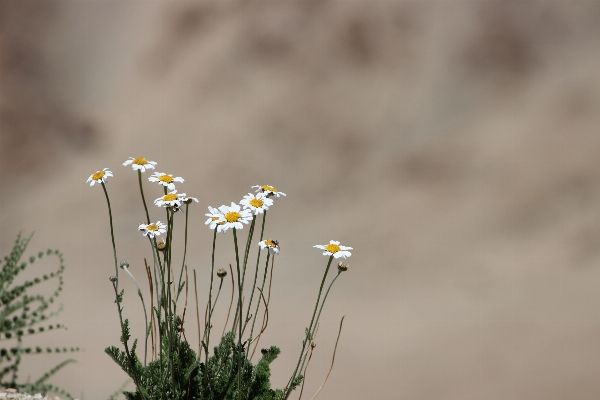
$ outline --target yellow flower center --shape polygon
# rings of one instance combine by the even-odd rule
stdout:
[[[233,211],[228,213],[225,215],[225,218],[229,223],[236,222],[243,216],[237,212]]]
[[[325,246],[325,247],[327,251],[333,254],[337,252],[341,251],[341,249],[339,245],[333,244],[329,244]]]
[[[274,187],[267,185],[265,185],[262,187],[263,191],[266,191],[277,192],[277,191]]]
[[[167,202],[168,201],[174,201],[178,199],[178,198],[177,194],[171,193],[169,193],[163,197],[163,201]]]
[[[213,222],[214,221],[215,221],[219,219],[219,217],[218,216],[215,216],[211,217]]]
[[[166,175],[166,174],[159,177],[159,181],[167,183],[171,183],[175,180],[174,179],[171,175]]]
[[[92,179],[97,181],[101,179],[105,176],[105,171],[98,171],[92,175]]]
[[[159,228],[158,225],[157,225],[153,223],[154,224],[149,224],[146,228],[147,230],[152,231],[158,231]]]
[[[275,248],[277,247],[276,243],[272,240],[266,240],[266,245],[270,247]]]
[[[261,200],[257,198],[253,198],[250,202],[249,201],[250,205],[256,208],[261,208],[264,204],[265,203]]]
[[[137,159],[133,160],[133,164],[142,165],[142,166],[148,164],[148,161],[143,157],[139,157],[141,158],[135,158]]]

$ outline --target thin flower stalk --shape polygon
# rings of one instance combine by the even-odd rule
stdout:
[[[178,300],[180,293],[182,289],[181,284],[182,276],[184,268],[186,257],[187,252],[188,236],[188,227],[189,207],[189,203],[186,203],[186,207],[185,211],[186,217],[185,216],[184,244],[184,248],[182,265],[178,283],[177,288],[177,293],[176,300]]]
[[[261,294],[263,292],[266,280],[267,273],[269,268],[269,261],[271,254],[267,252],[267,258],[266,260],[264,273],[262,283],[260,289],[256,289],[259,290]],[[253,333],[257,317],[260,304],[259,300],[256,305],[255,311],[253,316],[252,318],[253,322],[252,323],[249,337],[252,339],[253,337]],[[272,266],[271,268],[273,268],[274,262],[274,258],[276,257],[273,257]]]
[[[208,320],[205,327],[204,337],[206,340],[206,344],[207,350],[210,342],[211,320],[213,307],[212,306],[212,292],[214,277],[215,255],[216,242],[217,232],[216,226],[213,233],[213,241],[211,261],[211,276],[209,292],[209,298],[208,307],[209,311],[208,316]],[[205,353],[206,358],[206,362],[208,362],[208,349]],[[220,286],[219,291],[220,293]],[[222,279],[221,282],[222,285]]]
[[[247,324],[250,318],[250,314],[249,313],[251,305],[253,301],[254,293],[254,289],[256,285],[256,282],[258,274],[261,253],[259,249],[257,256],[256,266],[254,279],[252,287],[253,289],[250,297],[250,301],[248,302],[247,317],[244,327],[242,331],[243,332],[245,331]],[[260,237],[259,242],[262,242],[263,238],[264,231],[267,212],[265,209],[263,216]],[[266,270],[268,267],[268,260],[267,265],[265,271],[265,279],[266,277]],[[257,306],[260,305],[260,301],[258,301]],[[250,338],[252,337],[252,329],[251,331]],[[263,287],[264,285],[264,279],[263,281]],[[254,318],[254,320],[256,316],[256,312]],[[252,325],[254,327],[254,321]]]
[[[302,360],[302,356],[305,352],[307,343],[312,340],[311,335],[312,330],[315,319],[316,313],[319,305],[322,292],[327,275],[334,257],[332,254],[329,258],[327,266],[320,286],[319,292],[311,320],[310,324],[306,332],[305,339],[303,340],[302,349],[300,353],[301,354],[298,361],[294,371],[289,381],[284,390],[284,399],[288,400],[288,398],[291,393],[288,389],[291,383],[296,378],[300,364]]]

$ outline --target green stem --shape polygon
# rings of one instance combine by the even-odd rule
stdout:
[[[260,298],[259,296],[255,310],[255,312],[253,316],[253,321],[249,337],[252,338],[253,336],[253,332],[258,313],[258,311],[260,304]],[[264,289],[265,281],[266,283],[266,275],[267,277],[269,263],[270,253],[268,253],[266,262],[265,266],[265,270],[261,287],[260,292],[262,293]],[[274,262],[274,257],[273,259],[273,264]]]
[[[314,337],[323,307],[326,301],[331,288],[334,283],[340,275],[342,271],[338,271],[337,275],[334,278],[329,285],[322,302],[318,312],[312,332],[310,332],[310,335],[313,339]],[[300,368],[300,371],[302,371],[304,366],[304,359]]]
[[[182,274],[184,270],[185,263],[187,250],[188,234],[188,228],[189,204],[186,204],[186,208],[185,212],[186,216],[185,221],[185,227],[184,248],[183,259],[179,278],[177,288],[177,294],[176,299],[177,301],[181,292],[180,288],[181,286]]]
[[[242,287],[244,287],[246,269],[248,256],[249,254],[251,244],[253,237],[256,218],[256,215],[254,215],[249,229],[246,246],[245,249],[243,266],[242,271]]]
[[[236,312],[236,318],[234,318],[234,326],[239,313],[240,320],[238,328],[239,328],[237,352],[238,387],[238,400],[241,400],[241,343],[242,325],[241,321],[242,309],[242,291],[241,276],[239,260],[239,255],[237,237],[237,229],[233,227],[233,233],[235,249],[238,280],[238,304]]]
[[[108,206],[110,226],[111,232],[111,236],[113,251],[115,267],[115,275],[117,278],[117,290],[118,288],[118,265],[114,235],[112,212],[112,211],[109,199],[105,185],[102,181],[101,183],[102,187],[103,188],[106,199]]]
[[[250,319],[250,315],[249,313],[250,309],[253,299],[254,294],[254,290],[256,283],[258,272],[261,252],[259,248],[257,256],[256,267],[254,281],[252,287],[252,291],[248,305],[247,314],[246,320],[244,324],[244,329],[241,331],[244,332],[248,323]],[[263,215],[263,218],[259,243],[262,242],[265,224],[266,216],[266,210]],[[258,300],[258,306],[260,303],[260,297]]]
[[[215,226],[213,237],[212,256],[211,277],[209,293],[209,311],[207,324],[205,328],[204,335],[206,339],[206,349],[205,351],[206,363],[208,363],[208,349],[210,338],[211,323],[212,309],[213,309],[212,304],[212,292],[214,277],[215,255],[216,242],[217,232],[217,227]],[[222,279],[221,282],[222,285]]]
[[[148,210],[145,199],[142,182],[142,174],[141,170],[138,170],[138,179],[141,195],[145,211],[147,219],[147,224],[150,224],[150,219]]]
[[[289,386],[296,376],[307,344],[312,338],[310,337],[315,319],[316,314],[320,301],[320,299],[325,281],[330,267],[333,259],[333,255],[329,257],[327,266],[321,283],[317,300],[313,313],[309,327],[306,332],[305,340],[304,338],[302,348],[300,356],[293,374],[292,375],[289,382],[284,389],[284,399],[287,399],[291,393],[289,390]]]

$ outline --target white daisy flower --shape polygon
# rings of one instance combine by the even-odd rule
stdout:
[[[252,186],[252,188],[257,188],[256,193],[260,192],[264,193],[267,197],[269,197],[276,196],[274,197],[286,196],[286,194],[281,192],[277,191],[277,189],[269,185],[262,185],[264,186],[254,185],[256,186]]]
[[[351,256],[351,254],[348,250],[353,250],[352,247],[341,246],[339,241],[335,241],[331,240],[329,245],[318,245],[312,246],[320,249],[325,250],[323,255],[328,256],[332,256],[337,259],[338,258],[346,258]]]
[[[222,232],[226,231],[231,228],[239,229],[243,229],[243,224],[248,224],[248,222],[252,220],[252,216],[250,210],[241,210],[240,206],[232,202],[230,206],[223,205],[219,207],[219,211],[223,214],[224,222],[222,226]]]
[[[244,207],[245,209],[249,209],[256,215],[264,213],[264,211],[269,209],[269,207],[273,204],[273,200],[268,198],[266,194],[260,193],[254,195],[250,193],[244,197],[240,202]]]
[[[210,218],[206,219],[205,225],[209,225],[210,230],[217,228],[220,233],[225,221],[224,215],[217,209],[210,206],[208,206],[209,212],[204,215]]]
[[[159,207],[165,206],[170,207],[177,207],[177,208],[181,207],[182,202],[189,200],[185,193],[178,194],[176,189],[159,198],[154,201],[154,204]],[[197,202],[197,199],[191,198]]]
[[[266,248],[268,248],[270,254],[278,255],[280,251],[279,241],[275,240],[264,240],[258,243],[259,247],[263,250]]]
[[[164,224],[159,221],[158,222],[149,224],[140,224],[138,228],[140,231],[144,231],[144,236],[149,236],[150,238],[154,238],[155,236],[159,236],[163,233],[166,233],[166,224]]]
[[[105,183],[108,176],[109,177],[113,177],[112,172],[107,169],[109,168],[105,168],[101,171],[98,171],[91,175],[86,182],[86,183],[90,183],[90,187],[97,183],[99,184],[101,183]]]
[[[167,187],[170,191],[175,190],[174,182],[179,182],[183,183],[184,179],[180,177],[173,177],[173,175],[157,172],[154,173],[147,179],[152,182],[157,182],[161,185]]]
[[[157,163],[153,161],[149,161],[145,158],[144,157],[136,158],[131,157],[126,161],[122,164],[125,166],[130,165],[132,165],[133,170],[141,170],[142,174],[147,169],[154,169],[154,168]]]

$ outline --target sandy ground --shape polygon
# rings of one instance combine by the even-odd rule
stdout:
[[[340,318],[346,316],[332,374],[318,399],[596,399],[600,388],[600,112],[600,5],[596,2],[498,2],[268,1],[184,2],[0,1],[2,28],[0,172],[0,249],[6,254],[19,231],[36,232],[31,249],[60,248],[68,262],[61,320],[69,330],[37,337],[44,344],[85,348],[53,381],[83,399],[105,399],[127,379],[102,350],[118,341],[118,323],[108,278],[113,272],[107,213],[101,188],[86,186],[85,179],[95,171],[108,166],[115,174],[107,186],[113,202],[119,258],[130,261],[134,274],[142,276],[147,244],[135,229],[143,214],[134,172],[120,165],[131,155],[159,162],[157,170],[186,178],[181,190],[201,200],[191,213],[189,267],[199,271],[199,291],[206,293],[212,234],[204,225],[205,208],[237,201],[254,185],[268,183],[288,194],[268,213],[267,234],[280,240],[283,250],[276,264],[269,329],[260,344],[282,347],[272,381],[282,387],[296,360],[326,259],[313,246],[334,239],[354,248],[349,271],[338,280],[325,310],[303,398],[314,395],[328,370]],[[143,317],[132,283],[126,282],[126,310],[141,337]],[[61,359],[53,355],[30,359],[22,375],[35,378]],[[217,242],[219,266],[234,262],[229,234]],[[148,198],[159,197],[160,188],[147,185]],[[193,338],[196,321],[187,327]]]

